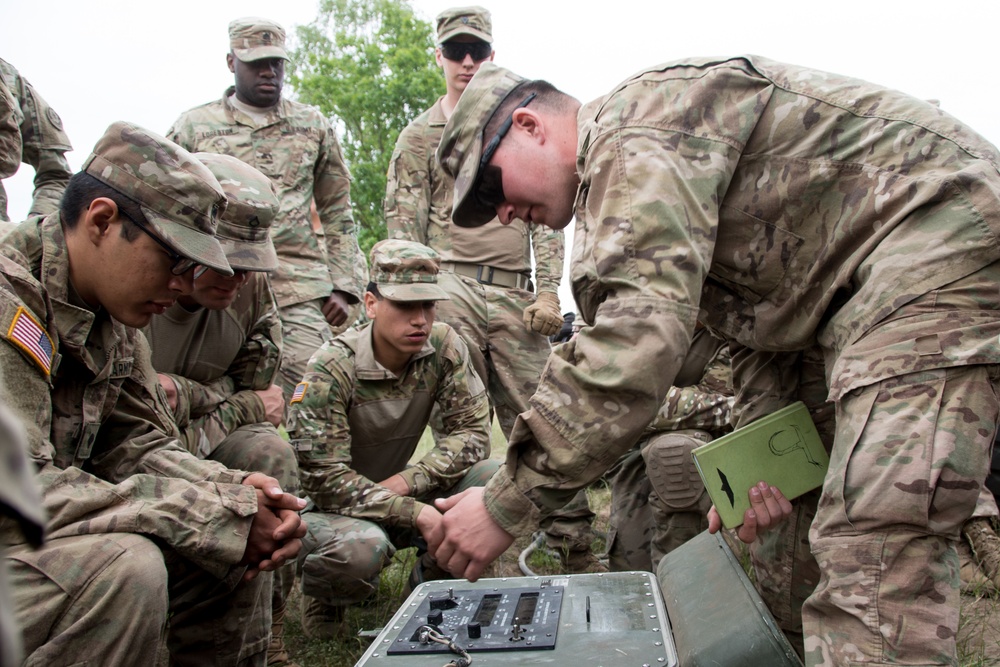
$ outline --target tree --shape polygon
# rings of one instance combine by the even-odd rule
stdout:
[[[293,70],[289,80],[302,102],[316,106],[336,123],[346,161],[353,175],[351,195],[359,231],[359,243],[366,255],[374,243],[386,237],[383,205],[389,161],[398,136],[410,121],[431,105],[445,90],[444,79],[434,60],[434,38],[431,24],[417,17],[407,0],[322,0],[317,18],[309,25],[297,27],[298,46],[292,53]]]

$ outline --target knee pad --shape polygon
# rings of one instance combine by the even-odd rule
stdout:
[[[692,450],[709,442],[712,438],[708,433],[698,430],[682,430],[660,433],[653,436],[642,448],[642,456],[645,461],[647,474],[654,494],[669,507],[675,509],[689,509],[696,506],[704,491],[704,486],[691,455]]]

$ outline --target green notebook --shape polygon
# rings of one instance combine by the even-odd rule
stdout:
[[[697,468],[725,527],[732,528],[742,524],[745,511],[750,507],[748,492],[750,487],[762,480],[778,488],[790,500],[822,485],[829,462],[828,455],[821,441],[807,409],[802,402],[796,402],[768,416],[761,418],[714,441],[693,450],[692,454]]]

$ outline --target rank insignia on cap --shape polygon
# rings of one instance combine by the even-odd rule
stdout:
[[[41,367],[47,376],[51,373],[52,360],[54,352],[54,346],[51,339],[45,330],[24,307],[19,307],[8,330],[7,335],[8,340],[23,351]]]
[[[300,382],[296,387],[294,391],[290,400],[290,405],[302,401],[306,392],[308,388],[309,384],[308,382]]]

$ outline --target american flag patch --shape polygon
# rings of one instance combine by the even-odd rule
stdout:
[[[309,385],[309,382],[300,382],[296,387],[294,391],[290,400],[290,404],[301,402]]]
[[[50,375],[54,347],[51,339],[47,333],[24,307],[19,307],[9,328],[7,338],[18,347],[28,354],[44,371],[46,375]]]

